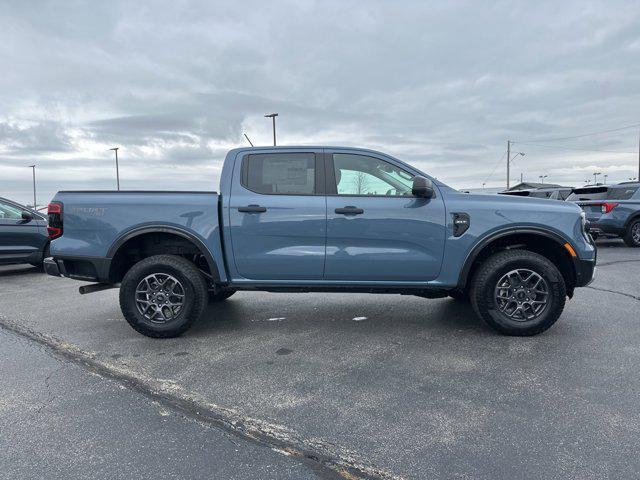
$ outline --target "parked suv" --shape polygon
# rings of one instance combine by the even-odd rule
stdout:
[[[41,266],[44,258],[49,255],[49,238],[47,232],[47,221],[45,217],[37,212],[10,200],[0,197],[0,264],[9,264],[30,263],[36,266]]]
[[[499,193],[499,194],[508,195],[530,197],[551,199],[564,201],[569,197],[573,190],[571,187],[551,187],[549,188],[545,188],[521,190],[505,191]]]
[[[589,187],[575,190],[568,200],[577,203],[585,212],[590,232],[595,238],[600,235],[622,237],[625,243],[631,247],[640,247],[640,182],[625,182],[616,185]]]

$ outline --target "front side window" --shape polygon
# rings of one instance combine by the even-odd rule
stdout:
[[[9,204],[0,202],[0,219],[11,219],[18,220],[22,219],[22,209]]]
[[[316,172],[315,167],[315,153],[275,153],[273,154],[257,154],[246,157],[243,162],[242,179],[243,186],[257,193],[268,194],[311,195],[316,194],[315,181]]]
[[[413,175],[389,163],[373,157],[353,154],[334,154],[333,159],[335,176],[338,195],[408,196],[412,196],[412,189]]]

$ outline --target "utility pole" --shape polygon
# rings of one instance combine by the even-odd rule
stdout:
[[[35,169],[36,165],[32,165],[28,167],[31,168],[32,168],[33,182],[33,210],[36,210],[37,207],[36,202],[36,188]]]
[[[273,145],[276,146],[276,118],[278,115],[278,113],[273,113],[264,115],[265,117],[266,118],[272,118],[273,128]]]
[[[507,142],[507,182],[506,189],[509,190],[510,186],[510,159],[511,143],[509,139]]]
[[[110,149],[111,151],[112,149],[115,153],[116,170],[117,180],[117,188],[118,192],[120,190],[119,179],[119,172],[118,157],[118,153],[119,147],[115,147]]]

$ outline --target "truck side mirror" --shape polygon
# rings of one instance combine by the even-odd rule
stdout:
[[[435,192],[433,188],[433,185],[431,180],[421,176],[416,176],[413,178],[412,193],[415,197],[426,198],[432,198],[435,196]]]

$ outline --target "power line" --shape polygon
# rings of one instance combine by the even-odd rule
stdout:
[[[495,165],[491,173],[485,178],[484,183],[486,183],[489,178],[494,174],[497,168],[500,164],[506,155],[507,154],[506,150]]]
[[[559,149],[574,150],[578,151],[597,152],[609,153],[624,154],[632,154],[636,156],[637,152],[613,151],[597,149],[591,149],[572,146],[547,145],[525,142],[512,142],[513,144],[517,144],[533,146],[548,148]]]
[[[543,139],[536,139],[533,141],[550,142],[555,141],[559,141],[571,139],[580,138],[602,134],[625,130],[627,129],[636,128],[640,127],[640,124],[634,124],[617,128],[599,131],[583,134],[573,136],[563,137],[559,137]]]

